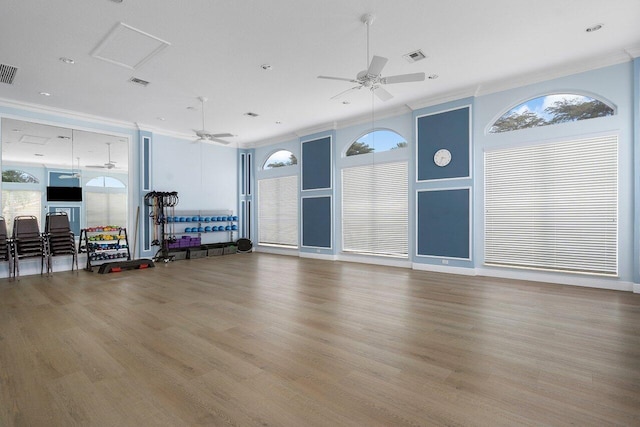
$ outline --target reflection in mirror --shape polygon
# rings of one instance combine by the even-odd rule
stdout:
[[[42,230],[44,217],[47,212],[65,211],[70,215],[71,226],[77,237],[81,228],[103,225],[127,226],[128,210],[127,204],[128,166],[128,139],[123,137],[3,118],[2,123],[2,215],[6,218],[9,235],[12,229],[12,219],[18,215],[36,215]],[[82,187],[83,202],[47,202],[47,186],[64,187]]]

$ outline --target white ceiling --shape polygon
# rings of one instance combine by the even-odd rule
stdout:
[[[14,84],[0,84],[0,99],[83,113],[187,137],[202,126],[198,95],[210,98],[206,106],[206,128],[214,133],[228,132],[238,136],[228,139],[243,147],[267,139],[284,139],[318,126],[360,118],[371,112],[371,96],[364,91],[354,91],[347,105],[328,98],[350,87],[351,83],[317,79],[318,75],[353,77],[366,66],[366,28],[359,18],[366,12],[377,16],[371,28],[371,54],[390,58],[383,75],[423,72],[440,75],[437,80],[385,86],[395,97],[388,102],[375,101],[376,112],[419,106],[454,93],[482,93],[566,70],[579,70],[619,62],[640,54],[640,0],[539,0],[532,2],[505,0],[457,0],[451,1],[413,0],[318,0],[225,1],[221,0],[124,0],[121,4],[108,0],[22,0],[4,2],[0,19],[0,63],[19,67]],[[150,36],[134,43],[106,37],[121,22]],[[146,48],[155,49],[163,41],[170,44],[134,70],[97,57],[112,55],[135,66]],[[410,64],[401,56],[420,48],[429,58]],[[147,87],[136,86],[128,81],[132,76],[151,82]],[[601,30],[589,33],[584,29],[598,23],[605,24]],[[73,66],[62,62],[61,56],[75,59]],[[272,71],[262,70],[261,64],[271,64]],[[247,111],[259,114],[255,119],[244,115]],[[47,98],[38,93],[50,92]]]

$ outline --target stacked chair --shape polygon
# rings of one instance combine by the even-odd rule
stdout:
[[[0,262],[8,262],[9,277],[11,277],[13,272],[12,269],[13,268],[12,261],[12,247],[10,239],[8,237],[6,223],[5,218],[0,216]]]
[[[44,238],[40,231],[36,216],[18,216],[14,218],[12,239],[13,241],[12,251],[13,265],[13,277],[19,277],[19,263],[20,259],[32,257],[39,257],[41,260],[41,274],[43,273],[44,265],[47,258],[47,252]]]
[[[77,254],[74,235],[70,228],[70,224],[67,214],[63,212],[57,212],[46,214],[45,232],[47,255],[47,273],[52,272],[52,263],[51,258],[55,256],[68,255],[72,255],[72,272],[74,264],[78,271],[78,265]]]

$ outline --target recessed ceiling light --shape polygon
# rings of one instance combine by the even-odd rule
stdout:
[[[165,121],[167,119],[163,117],[157,117],[157,119],[161,121]]]
[[[122,0],[109,0],[115,3],[121,3],[124,1]]]
[[[70,140],[71,138],[67,136],[60,135],[56,137],[59,139],[61,139]]]
[[[586,29],[585,31],[589,33],[592,32],[594,32],[600,30],[603,26],[605,24],[597,24],[587,28]]]
[[[253,117],[257,117],[260,116],[256,113],[250,112],[248,112],[243,114],[246,116]]]
[[[51,93],[45,92],[39,92],[40,95],[47,97],[51,96]]]
[[[75,61],[73,59],[66,57],[61,57],[59,58],[63,63],[70,64],[75,64]]]
[[[269,64],[263,64],[262,63],[261,68],[266,71],[271,71],[273,69],[271,65]]]
[[[196,110],[196,107],[190,106],[186,107],[187,110]]]
[[[276,121],[275,124],[282,124],[282,122],[280,121]]]
[[[428,79],[434,80],[438,78],[440,76],[437,74],[432,74],[428,76]]]
[[[344,105],[348,105],[351,103],[348,101],[342,101],[342,104]]]
[[[12,129],[12,132],[17,133],[21,132],[21,130],[17,129]]]
[[[39,157],[44,157],[44,154],[36,153],[33,155]]]

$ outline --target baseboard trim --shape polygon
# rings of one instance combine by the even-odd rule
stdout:
[[[347,262],[351,262],[367,264],[378,265],[393,267],[410,268],[412,263],[408,260],[381,256],[368,256],[360,255],[342,254],[337,255],[337,260]]]
[[[474,268],[469,268],[439,265],[419,263],[413,263],[411,268],[415,270],[424,271],[452,274],[470,276],[475,276],[478,274]]]
[[[331,261],[335,261],[337,257],[333,254],[311,253],[309,252],[299,252],[298,255],[300,258],[317,259]]]
[[[640,284],[638,284],[634,283],[633,286],[633,292],[636,293],[640,294]]]
[[[477,274],[482,276],[548,283],[564,285],[587,287],[612,290],[627,291],[627,292],[634,291],[636,285],[631,282],[621,281],[617,279],[611,279],[603,277],[593,277],[582,275],[569,276],[521,270],[507,270],[488,268],[476,268]]]
[[[253,246],[253,251],[257,252],[273,254],[277,255],[294,256],[298,256],[298,250],[296,249],[280,248],[276,247],[264,246],[258,246]]]

